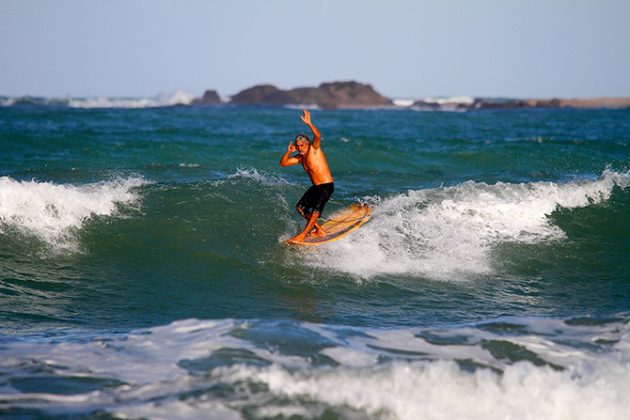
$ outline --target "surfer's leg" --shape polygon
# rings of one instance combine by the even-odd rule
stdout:
[[[325,236],[326,234],[324,230],[318,222],[317,224],[318,216],[319,218],[319,213],[316,211],[315,210],[312,214],[312,216],[315,216],[315,221],[314,226],[315,232],[314,230],[313,235],[318,236]]]
[[[313,230],[316,224],[319,214],[315,211],[310,214],[310,217],[306,226],[304,230],[293,238],[288,241],[295,241],[299,242],[304,240],[311,230]]]
[[[305,211],[302,207],[298,205],[296,209],[301,216],[308,222],[310,222],[312,215],[312,213]],[[316,212],[313,212],[318,215],[317,216],[314,226],[315,231],[314,234],[318,236],[324,236],[325,234],[324,230],[323,229],[319,223],[317,223],[317,219],[320,215]],[[307,234],[311,232],[309,230],[309,232]]]
[[[317,218],[321,215],[326,204],[330,198],[334,189],[334,183],[329,183],[327,184],[322,184],[317,186],[317,190],[318,194],[316,198],[313,203],[312,214],[317,214]],[[315,230],[314,235],[319,236],[325,236],[325,231],[319,224],[315,223]]]
[[[308,234],[312,234],[316,236],[325,236],[325,231],[318,222],[319,212],[314,211],[311,213],[307,213],[305,218],[306,218],[308,222],[305,231]]]

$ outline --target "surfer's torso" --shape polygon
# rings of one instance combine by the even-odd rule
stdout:
[[[314,147],[310,147],[305,155],[299,155],[299,160],[305,171],[309,176],[313,185],[317,185],[334,182],[333,178],[324,153],[321,148],[315,149]]]

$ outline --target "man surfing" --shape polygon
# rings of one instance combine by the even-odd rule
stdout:
[[[300,119],[309,127],[313,134],[312,143],[306,134],[298,134],[293,141],[289,143],[287,150],[279,161],[280,166],[291,166],[300,163],[310,178],[312,185],[299,200],[296,206],[298,213],[307,220],[306,228],[301,232],[286,242],[303,242],[307,235],[325,236],[325,232],[317,222],[325,206],[334,190],[334,181],[325,156],[321,148],[321,139],[319,131],[312,123],[310,112],[304,108]],[[298,155],[290,155],[297,150]]]

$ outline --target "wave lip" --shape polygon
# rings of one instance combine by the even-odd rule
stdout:
[[[110,216],[116,214],[119,204],[132,205],[139,201],[139,196],[133,189],[146,183],[142,178],[136,177],[106,181],[76,186],[71,184],[55,184],[51,182],[25,181],[18,181],[6,176],[0,178],[0,234],[4,228],[9,227],[38,238],[57,250],[77,250],[76,234],[87,220],[95,216]]]
[[[625,189],[630,185],[630,174],[605,170],[599,178],[594,180],[580,180],[566,183],[540,182],[516,184],[503,183],[489,184],[470,181],[451,187],[413,191],[376,202],[372,220],[345,241],[340,241],[318,249],[310,253],[306,263],[319,268],[332,269],[365,278],[381,275],[413,275],[438,280],[454,281],[474,275],[493,273],[492,250],[502,243],[521,243],[526,244],[543,243],[565,239],[566,235],[559,226],[553,224],[549,216],[559,208],[573,209],[599,203],[609,199],[615,186]]]

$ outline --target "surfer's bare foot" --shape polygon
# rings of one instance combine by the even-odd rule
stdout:
[[[321,228],[315,228],[315,230],[310,234],[314,236],[322,237],[326,235],[326,232]]]
[[[306,236],[305,234],[299,234],[294,237],[288,240],[288,242],[303,242]]]

